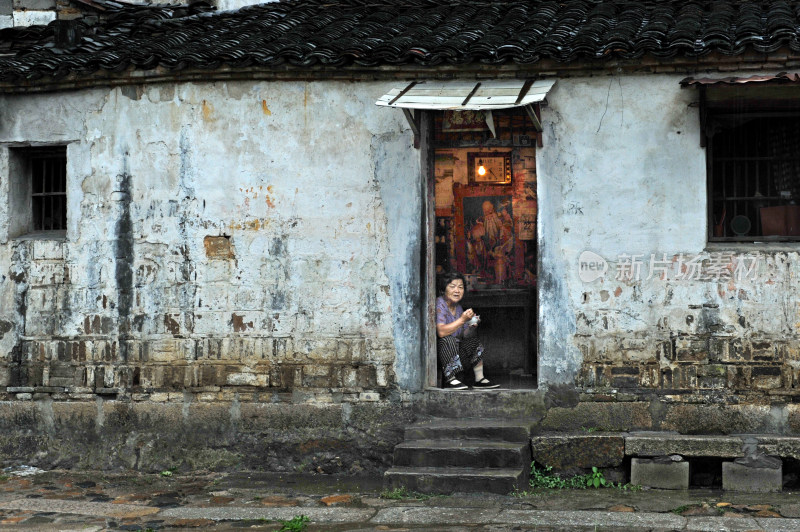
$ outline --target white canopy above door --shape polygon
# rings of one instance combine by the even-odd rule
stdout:
[[[413,131],[415,147],[419,145],[419,118],[415,110],[447,110],[456,111],[479,110],[485,112],[487,125],[494,135],[495,131],[492,111],[517,107],[524,107],[536,130],[542,132],[542,125],[533,106],[542,102],[556,80],[530,80],[510,79],[508,80],[491,80],[475,81],[455,80],[445,81],[429,80],[415,81],[394,88],[376,101],[376,105],[402,109]]]
[[[415,81],[407,84],[403,87],[395,87],[375,103],[382,106],[412,109],[439,110],[496,110],[529,105],[543,101],[556,80],[513,80],[464,81],[460,80],[446,81]]]

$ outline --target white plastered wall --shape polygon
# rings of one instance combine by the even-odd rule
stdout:
[[[286,356],[313,369],[313,360],[375,365],[378,387],[394,382],[412,390],[421,384],[418,319],[420,216],[419,157],[402,114],[375,107],[374,100],[388,88],[382,83],[231,82],[227,83],[167,84],[36,95],[0,96],[0,144],[6,146],[29,142],[68,143],[68,227],[66,244],[55,254],[69,266],[69,285],[59,287],[59,298],[68,309],[55,326],[31,327],[47,309],[28,308],[27,338],[74,337],[86,334],[86,316],[118,317],[118,286],[126,280],[128,259],[135,295],[128,310],[138,321],[138,339],[266,336],[289,340]],[[8,273],[15,269],[14,239],[0,246],[0,300],[7,302],[0,311],[0,321],[18,322],[17,290]],[[233,258],[224,260],[210,255],[205,242],[208,237],[229,237]],[[7,356],[22,333],[0,337],[0,355]],[[7,235],[10,209],[0,206],[0,235]],[[0,171],[8,172],[7,147]]]
[[[700,140],[697,90],[680,88],[680,75],[613,76],[560,79],[548,96],[549,106],[543,110],[544,146],[538,153],[540,275],[539,294],[539,383],[574,383],[588,354],[613,362],[655,360],[662,368],[674,364],[658,353],[662,342],[678,337],[703,340],[713,336],[728,340],[763,338],[783,341],[798,334],[796,246],[757,244],[707,245],[706,158]],[[678,279],[674,272],[662,279],[658,274],[648,279],[651,256],[677,263],[679,258],[708,257],[718,253],[753,256],[758,264],[753,276],[725,282]],[[579,256],[589,250],[608,262],[608,272],[589,283],[579,277]],[[617,280],[620,265],[629,262],[625,256],[639,255],[643,263],[639,280]]]

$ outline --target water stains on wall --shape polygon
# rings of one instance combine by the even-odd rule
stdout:
[[[304,387],[316,390],[335,389],[357,402],[360,393],[388,394],[396,384],[395,360],[419,356],[417,345],[394,346],[390,286],[405,286],[416,273],[417,258],[405,258],[387,273],[388,233],[375,230],[386,225],[380,202],[396,203],[398,193],[417,201],[415,151],[402,150],[391,154],[392,181],[376,185],[369,145],[374,132],[405,143],[401,117],[389,113],[373,116],[335,102],[354,98],[351,84],[233,83],[134,87],[63,94],[65,119],[42,130],[34,117],[46,111],[26,96],[1,96],[9,115],[32,117],[23,123],[0,122],[0,141],[71,139],[68,196],[75,199],[67,240],[26,240],[0,246],[0,264],[11,264],[0,287],[0,300],[14,300],[16,306],[0,308],[0,342],[11,347],[0,361],[0,370],[19,391],[10,394],[59,393],[76,401],[102,394],[145,400],[159,393],[203,393],[206,400],[226,400],[254,389],[270,393]],[[409,210],[394,214],[392,232],[418,232],[420,218]],[[334,153],[328,146],[341,144],[342,137],[353,143],[354,150]],[[306,112],[323,100],[326,108],[307,121]],[[362,87],[357,97],[367,103],[375,87]],[[265,134],[265,117],[269,117],[270,134]]]

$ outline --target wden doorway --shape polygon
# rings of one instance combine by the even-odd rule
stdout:
[[[536,148],[539,135],[525,111],[512,108],[487,115],[482,111],[439,111],[432,114],[432,164],[435,212],[433,241],[436,276],[455,271],[465,274],[468,288],[462,303],[463,308],[473,308],[481,319],[479,333],[485,348],[484,358],[487,377],[507,388],[536,388],[537,332],[536,322],[537,246]]]

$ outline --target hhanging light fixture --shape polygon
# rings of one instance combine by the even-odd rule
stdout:
[[[486,169],[481,158],[480,160],[479,158],[477,172],[479,176],[484,176],[486,173]]]

